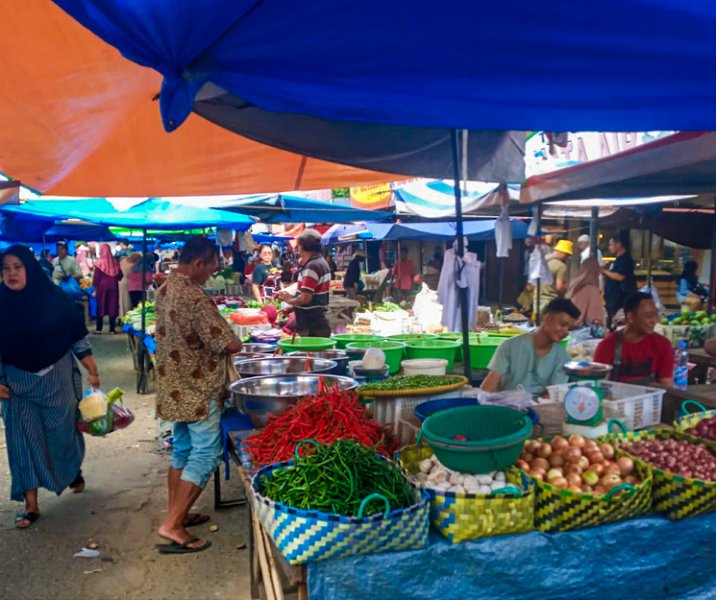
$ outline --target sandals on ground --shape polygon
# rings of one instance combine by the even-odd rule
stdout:
[[[82,475],[81,470],[76,478],[71,482],[69,486],[70,490],[74,493],[81,493],[85,488],[85,481]]]
[[[16,515],[15,520],[15,524],[16,528],[21,529],[28,528],[40,518],[40,514],[36,512],[29,512],[25,511]],[[27,524],[19,524],[23,521],[27,521]]]
[[[204,544],[198,547],[192,547],[189,545],[200,540],[196,537],[192,537],[182,544],[176,542],[172,542],[168,544],[157,544],[156,547],[160,554],[185,554],[201,552],[209,548],[213,544],[207,540]]]

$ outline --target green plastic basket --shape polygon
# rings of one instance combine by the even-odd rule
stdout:
[[[473,369],[486,369],[488,366],[499,345],[509,338],[500,337],[480,336],[475,340],[470,342],[470,364]]]
[[[405,351],[405,344],[398,341],[379,339],[380,340],[363,341],[350,343],[345,349],[349,351],[353,349],[364,349],[377,348],[382,350],[385,355],[386,363],[389,367],[389,373],[394,374],[399,372],[401,368],[401,364]]]
[[[461,345],[461,341],[440,339],[436,337],[433,339],[408,341],[406,344],[406,353],[408,359],[434,358],[440,359],[444,359],[448,361],[447,368],[448,371],[452,370],[456,359],[457,351]]]
[[[346,349],[347,345],[354,342],[371,341],[383,340],[385,338],[368,334],[335,334],[330,338],[335,341],[338,349]]]
[[[405,334],[396,334],[388,336],[386,339],[394,341],[398,341],[406,343],[414,341],[428,340],[433,339],[438,339],[438,336],[434,334],[429,334],[425,333],[421,334],[415,333],[407,333]]]
[[[315,337],[297,337],[295,338],[288,338],[278,341],[278,347],[280,348],[285,352],[296,351],[300,350],[305,351],[315,351],[333,349],[335,348],[336,342],[329,338]]]
[[[445,339],[449,340],[458,341],[460,345],[457,351],[456,357],[456,361],[461,362],[464,360],[464,355],[462,343],[463,339],[463,336],[461,332],[447,332],[445,333],[438,334],[438,339]],[[469,341],[471,342],[477,340],[480,334],[473,332],[469,332]]]
[[[430,416],[424,421],[418,439],[424,439],[431,448],[438,459],[445,467],[461,472],[476,474],[505,469],[518,459],[524,441],[530,437],[533,427],[532,423],[528,416],[517,410],[500,406],[466,406],[441,411]],[[469,438],[466,442],[457,441],[452,438],[458,434]]]

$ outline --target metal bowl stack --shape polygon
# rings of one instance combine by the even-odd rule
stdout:
[[[312,373],[327,373],[335,369],[336,365],[334,361],[316,358],[279,356],[255,358],[235,362],[235,368],[241,378],[270,375]]]
[[[276,350],[276,346],[271,344],[259,343],[248,343],[242,345],[241,351],[233,355],[233,359],[235,364],[240,361],[256,358],[264,358],[272,354]]]
[[[299,375],[271,375],[259,377],[252,377],[234,382],[228,386],[238,410],[250,416],[253,425],[258,428],[265,427],[270,414],[280,414],[304,396],[314,394],[318,391],[320,381],[326,387],[338,386],[343,390],[353,389],[358,385],[353,379],[334,375],[321,375],[308,373]]]
[[[316,358],[333,361],[338,365],[331,371],[332,374],[341,375],[346,375],[348,364],[348,353],[344,350],[323,350],[321,351],[295,351],[289,353],[285,356],[294,357]]]

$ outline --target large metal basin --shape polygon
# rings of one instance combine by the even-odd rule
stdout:
[[[300,375],[274,375],[242,379],[232,383],[228,386],[238,410],[250,416],[254,426],[259,428],[266,425],[269,415],[273,413],[280,414],[304,396],[316,393],[321,379],[325,387],[339,386],[343,390],[355,389],[357,382],[351,378],[333,375],[302,374]]]
[[[234,354],[233,357],[234,364],[251,359],[257,359],[266,358],[267,355],[263,353],[256,353],[240,352]]]
[[[288,353],[286,356],[291,357],[301,357],[316,358],[333,361],[338,365],[331,372],[332,374],[341,375],[345,375],[347,371],[349,357],[345,350],[323,350],[321,351],[296,351]]]
[[[275,357],[256,358],[235,362],[235,368],[241,378],[269,375],[311,373],[327,373],[337,367],[336,362],[317,358],[277,356]]]
[[[258,353],[265,354],[269,354],[273,353],[277,350],[277,346],[273,344],[263,343],[246,343],[242,345],[241,353],[249,353],[254,354]]]

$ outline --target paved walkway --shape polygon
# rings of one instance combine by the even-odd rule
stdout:
[[[135,395],[134,374],[124,335],[93,336],[96,357],[101,370],[103,390],[120,387],[127,392],[125,398],[137,417],[129,428],[102,438],[86,437],[87,453],[83,471],[88,485],[84,493],[77,495],[67,492],[57,497],[44,490],[40,491],[41,518],[28,530],[15,530],[14,516],[21,506],[9,500],[9,479],[4,430],[0,434],[0,598],[41,600],[114,599],[157,599],[180,600],[218,598],[240,600],[249,599],[248,550],[239,548],[247,543],[246,508],[242,507],[213,512],[213,491],[210,487],[197,504],[200,511],[210,513],[220,530],[212,534],[206,525],[194,529],[197,535],[208,537],[214,545],[205,552],[182,556],[160,556],[153,547],[162,540],[154,533],[166,510],[165,478],[168,458],[155,452],[156,422],[154,418],[154,395]],[[101,556],[93,559],[76,559],[72,556],[90,541],[98,542]],[[236,476],[224,486],[225,497],[234,497],[240,493]]]

